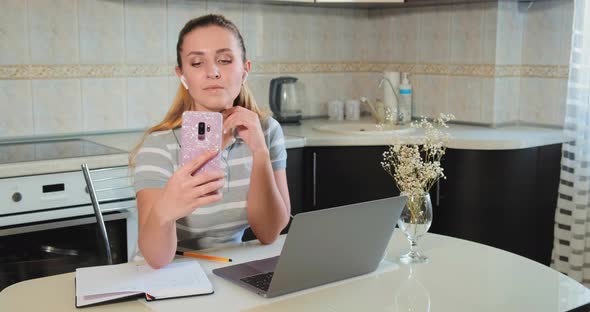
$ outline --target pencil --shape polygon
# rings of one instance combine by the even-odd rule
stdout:
[[[180,255],[183,256],[196,258],[209,260],[227,262],[232,262],[232,259],[228,258],[221,257],[196,253],[192,252],[188,252],[176,251],[176,255]]]

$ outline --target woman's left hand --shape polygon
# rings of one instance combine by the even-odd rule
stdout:
[[[223,123],[224,131],[231,132],[231,129],[235,128],[240,138],[244,140],[253,155],[257,154],[259,152],[263,152],[268,153],[268,149],[266,145],[259,117],[256,113],[240,106],[235,106],[224,111],[223,114],[224,119]]]

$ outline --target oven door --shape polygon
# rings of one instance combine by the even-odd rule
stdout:
[[[24,280],[75,271],[76,268],[106,264],[105,252],[102,246],[94,214],[70,218],[0,227],[0,290],[10,285]],[[118,210],[103,213],[111,248],[113,263],[122,263],[128,261],[128,224],[136,224],[135,210]],[[134,249],[135,245],[129,247]]]

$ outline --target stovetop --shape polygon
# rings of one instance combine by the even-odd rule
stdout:
[[[0,164],[46,160],[50,160],[81,157],[105,155],[125,153],[125,151],[85,140],[83,139],[66,139],[64,140],[56,140],[33,142],[0,144]]]

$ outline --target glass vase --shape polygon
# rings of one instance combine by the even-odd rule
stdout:
[[[418,240],[427,232],[431,225],[433,215],[432,210],[432,206],[429,193],[426,193],[410,195],[401,193],[409,198],[403,210],[398,221],[398,226],[403,232],[410,243],[410,248],[409,252],[399,257],[402,263],[409,264],[424,263],[428,261],[428,257],[420,253],[418,249]]]

